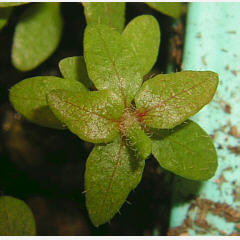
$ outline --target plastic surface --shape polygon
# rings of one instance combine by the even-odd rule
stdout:
[[[237,224],[240,220],[240,110],[239,106],[240,100],[240,17],[240,3],[222,3],[218,2],[212,3],[199,3],[196,2],[188,4],[188,11],[183,62],[183,70],[209,70],[217,72],[220,77],[220,81],[217,93],[213,101],[191,119],[202,125],[200,126],[212,136],[218,154],[219,166],[215,176],[207,182],[193,182],[175,176],[173,200],[170,223],[170,228],[180,226],[178,234],[201,235],[239,235],[240,230]]]

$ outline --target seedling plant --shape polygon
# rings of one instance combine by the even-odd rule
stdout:
[[[84,56],[66,58],[60,61],[59,65],[63,78],[51,76],[39,76],[26,79],[13,86],[10,91],[10,100],[15,109],[29,120],[42,126],[59,129],[67,128],[83,140],[96,144],[86,162],[85,181],[86,203],[91,221],[96,227],[109,221],[119,210],[131,191],[136,188],[141,180],[146,159],[152,154],[163,168],[183,177],[194,180],[206,180],[213,176],[217,167],[217,158],[214,146],[210,138],[200,126],[187,119],[195,114],[213,98],[218,82],[218,74],[208,71],[186,71],[168,74],[159,74],[143,83],[143,78],[153,67],[158,55],[160,40],[160,31],[158,23],[155,18],[149,15],[142,15],[132,20],[125,28],[122,33],[104,24],[87,24],[84,35]]]

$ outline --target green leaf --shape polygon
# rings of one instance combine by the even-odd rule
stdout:
[[[35,77],[26,79],[20,82],[13,86],[10,90],[10,100],[14,107],[16,111],[17,111],[29,120],[39,125],[54,128],[60,129],[64,128],[63,124],[58,120],[47,105],[46,96],[49,92],[55,89],[67,89],[75,91],[88,91],[81,83],[73,81],[68,81],[64,79],[51,76],[43,76],[41,77]]]
[[[18,6],[30,3],[31,2],[0,2],[0,6],[1,8],[10,7]]]
[[[40,65],[43,62],[54,52],[58,45],[60,40],[62,29],[62,18],[60,12],[60,3],[36,3],[27,8],[21,17],[17,25],[15,30],[13,43],[12,50],[12,61],[14,66],[18,69],[22,71],[28,71],[33,69]]]
[[[128,195],[138,184],[141,180],[145,162],[137,160],[131,150],[127,148],[119,137],[115,141],[106,145],[96,145],[87,160],[85,176],[86,198],[86,203],[90,218],[94,225],[98,226],[107,222],[116,214],[126,199]]]
[[[12,8],[10,7],[8,8],[6,8],[0,9],[0,29],[2,29],[6,24],[9,18],[12,11]]]
[[[122,42],[121,35],[117,31],[112,29],[106,25],[87,25],[84,36],[84,56],[89,76],[95,85],[97,89],[101,90],[106,89],[110,89],[114,91],[121,96],[124,100],[126,106],[130,103],[133,98],[140,87],[142,82],[142,79],[139,72],[135,62],[135,57],[130,45],[123,41]]]
[[[124,107],[122,102],[120,98],[115,94],[109,90],[97,91],[91,91],[84,93],[75,93],[71,91],[61,90],[56,90],[48,93],[48,102],[52,110],[56,116],[59,120],[66,124],[70,131],[79,136],[83,140],[95,143],[106,143],[111,141],[115,138],[118,133],[117,122],[116,120],[122,115]]]
[[[179,18],[181,15],[182,7],[182,3],[180,2],[147,2],[145,3],[154,9],[164,14],[174,18]]]
[[[122,31],[124,27],[125,17],[125,3],[123,2],[100,2],[102,3],[96,2],[83,2],[84,9],[84,13],[88,24],[94,23],[95,24],[105,24],[112,28],[116,29],[120,32]]]
[[[78,81],[84,84],[86,87],[91,88],[93,87],[93,84],[89,78],[88,75],[85,62],[83,56],[76,56],[74,57],[69,57],[62,59],[59,63],[59,67],[62,74],[66,79]]]
[[[153,128],[160,128],[167,129],[172,128],[180,124],[187,119],[198,112],[202,107],[211,101],[215,93],[218,83],[218,76],[216,73],[208,71],[184,71],[182,72],[167,74],[160,74],[144,83],[141,89],[135,99],[136,105],[139,112],[142,116],[143,121],[149,126]]]
[[[192,121],[188,120],[187,122],[171,130],[161,130],[153,137],[152,142],[152,152],[154,156],[158,161],[162,167],[176,174],[191,180],[206,180],[214,176],[216,170],[218,165],[217,160],[217,156],[216,151],[211,139],[205,131],[198,125]]]
[[[135,54],[135,62],[142,76],[148,73],[152,68],[157,59],[160,42],[160,32],[159,25],[157,21],[153,16],[147,15],[143,15],[135,18],[128,24],[123,33],[123,38],[126,43],[130,43],[132,50]]]
[[[0,236],[32,236],[36,235],[36,231],[34,218],[32,213],[29,207],[22,201],[18,199],[8,196],[2,196],[4,197],[0,197]]]
[[[129,147],[135,151],[136,151],[136,155],[141,159],[144,160],[151,154],[152,150],[152,144],[150,139],[145,133],[140,126],[136,121],[130,128],[126,130],[126,137],[128,141],[129,145]]]

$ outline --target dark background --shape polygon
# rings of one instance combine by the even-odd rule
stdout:
[[[16,70],[11,63],[11,48],[14,30],[16,24],[21,14],[29,5],[15,7],[8,24],[0,33],[0,194],[13,196],[24,200],[32,210],[37,223],[37,235],[151,235],[155,234],[166,235],[168,230],[169,214],[170,208],[172,175],[162,170],[156,160],[151,157],[146,161],[146,165],[142,180],[138,187],[128,197],[129,204],[125,203],[121,209],[121,215],[117,214],[110,223],[96,228],[90,222],[85,205],[84,188],[84,173],[86,160],[93,146],[92,144],[81,141],[78,137],[67,131],[56,130],[40,127],[27,121],[14,111],[9,102],[8,98],[9,88],[21,80],[30,77],[42,75],[49,75],[60,76],[58,62],[64,57],[83,55],[83,34],[86,23],[83,12],[83,6],[79,3],[62,3],[62,13],[64,20],[64,27],[60,45],[52,56],[35,70],[25,73]],[[127,3],[126,12],[126,24],[135,17],[144,14],[151,14],[158,19],[161,29],[161,45],[158,59],[152,73],[165,73],[169,59],[175,63],[176,52],[171,52],[178,50],[178,59],[181,54],[181,44],[178,40],[184,28],[178,30],[177,26],[173,27],[173,19],[152,9],[143,3]],[[181,68],[177,64],[176,69]]]

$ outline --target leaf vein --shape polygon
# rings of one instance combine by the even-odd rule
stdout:
[[[84,108],[79,106],[80,105],[73,104],[73,103],[66,100],[61,100],[64,102],[74,107],[78,108],[78,110],[82,111],[89,114],[90,115],[94,115],[98,116],[98,117],[108,121],[110,122],[114,122],[114,120],[106,118],[106,117],[95,112],[90,111]]]
[[[148,109],[148,113],[159,107],[163,106],[170,100],[174,98],[176,98],[180,96],[181,94],[185,93],[189,94],[189,91],[193,89],[198,87],[199,86],[203,84],[205,84],[205,82],[203,81],[198,84],[196,84],[189,88],[185,89],[184,89],[180,92],[176,94],[171,96],[165,100],[162,100],[162,102],[153,106]],[[146,115],[148,115],[147,113]]]
[[[109,3],[104,3],[105,5],[104,4],[105,10],[106,15],[107,13],[108,18],[108,22],[110,27],[113,27],[113,24],[111,20],[111,16],[110,12],[111,14],[110,10]]]
[[[111,176],[109,182],[107,189],[100,208],[99,209],[100,213],[101,212],[105,202],[106,202],[107,196],[109,193],[111,189],[113,182],[115,176],[118,168],[120,164],[123,150],[123,146],[124,144],[122,141],[121,144],[119,148],[119,151],[117,156],[117,160],[114,166],[114,168]]]
[[[102,36],[101,32],[98,31],[98,33],[103,43],[103,45],[106,51],[108,57],[111,63],[112,63],[113,69],[115,73],[119,84],[118,85],[119,89],[121,93],[122,97],[123,98],[125,107],[127,107],[127,102],[125,94],[123,90],[124,88],[123,89],[123,84],[119,73],[116,67],[116,63],[114,59],[112,59],[111,54],[110,56],[109,50],[105,41],[103,37]]]

